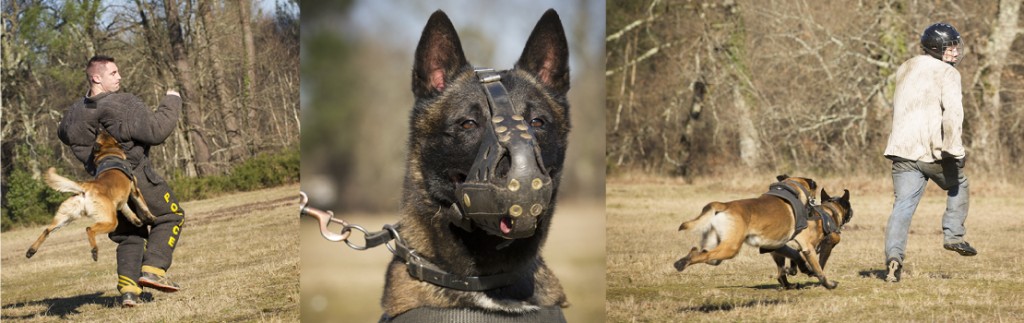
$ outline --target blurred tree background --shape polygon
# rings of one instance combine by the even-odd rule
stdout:
[[[974,2],[890,0],[839,1],[649,0],[608,2],[606,91],[607,167],[610,176],[631,171],[680,176],[689,180],[697,176],[719,176],[742,170],[792,172],[828,175],[886,175],[890,166],[882,155],[891,126],[894,74],[901,62],[920,54],[919,36],[926,26],[936,22],[948,22],[955,26],[966,40],[966,55],[958,67],[962,77],[965,115],[964,140],[968,151],[970,172],[1000,180],[1021,182],[1020,172],[1003,172],[1024,158],[1024,110],[1018,108],[1024,97],[1024,39],[1020,22],[1020,0]]]
[[[87,59],[98,54],[114,56],[123,77],[121,90],[138,96],[153,109],[168,89],[177,89],[184,98],[183,114],[177,129],[165,143],[150,150],[155,166],[168,177],[179,198],[186,200],[221,191],[260,187],[298,180],[299,81],[299,14],[297,0],[143,0],[121,1],[81,0],[4,0],[2,6],[2,123],[3,229],[15,223],[47,221],[52,216],[53,202],[63,200],[42,185],[40,173],[51,165],[72,178],[88,178],[81,165],[58,139],[55,130],[66,108],[75,100],[80,100],[88,91],[84,70]]]
[[[564,25],[570,47],[571,89],[569,93],[572,128],[562,186],[559,191],[559,198],[602,199],[604,194],[604,114],[601,110],[605,97],[602,74],[604,64],[603,1],[573,1],[529,1],[502,3],[467,1],[433,1],[429,3],[392,1],[336,1],[302,2],[302,39],[302,188],[317,205],[340,212],[359,211],[393,213],[397,219],[406,159],[409,116],[414,100],[411,89],[413,54],[424,25],[432,12],[440,8],[448,14],[455,26],[471,65],[510,69],[521,53],[529,33],[546,8],[556,8]]]

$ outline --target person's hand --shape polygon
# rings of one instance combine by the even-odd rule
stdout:
[[[166,93],[166,95],[172,95],[180,97],[180,95],[177,91],[173,90],[168,90]]]

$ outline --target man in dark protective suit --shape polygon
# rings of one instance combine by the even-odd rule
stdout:
[[[93,56],[85,67],[90,89],[85,97],[77,100],[66,110],[58,128],[58,136],[63,143],[69,146],[76,157],[84,164],[87,171],[95,176],[99,171],[92,158],[92,148],[97,134],[102,128],[115,137],[125,150],[127,157],[127,166],[132,172],[148,206],[157,219],[155,223],[136,227],[119,212],[117,229],[109,234],[109,238],[118,244],[116,251],[118,280],[117,289],[121,293],[122,306],[131,307],[140,304],[141,287],[149,287],[165,292],[177,292],[180,287],[166,277],[166,271],[171,265],[173,251],[179,239],[184,220],[184,213],[168,184],[155,171],[149,157],[150,147],[163,143],[176,127],[182,107],[182,100],[178,92],[169,89],[155,112],[147,106],[140,99],[131,93],[119,93],[121,76],[112,56]]]

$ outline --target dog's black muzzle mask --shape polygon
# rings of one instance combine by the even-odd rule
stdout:
[[[511,101],[505,88],[500,82],[500,75],[492,69],[476,69],[476,75],[485,88],[489,108],[484,111],[489,122],[483,122],[484,132],[478,153],[465,181],[456,184],[456,201],[459,217],[451,221],[464,230],[473,231],[474,225],[488,233],[506,239],[528,238],[535,233],[539,217],[550,206],[554,189],[552,179],[542,161],[540,148],[523,115],[523,111],[517,111]]]

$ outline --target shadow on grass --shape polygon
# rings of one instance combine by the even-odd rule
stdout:
[[[742,308],[759,306],[776,305],[784,303],[782,300],[772,299],[774,300],[753,300],[742,303],[722,302],[713,302],[704,304],[697,306],[679,308],[677,312],[697,312],[708,313],[726,311],[730,311],[737,308]]]
[[[888,272],[887,270],[883,269],[879,269],[877,270],[863,270],[859,272],[859,276],[863,278],[873,278],[871,277],[884,281]]]
[[[784,289],[781,284],[776,283],[751,286],[734,286],[734,288],[746,288],[762,290],[780,290],[778,291],[793,290],[807,289],[811,288],[822,287],[821,282],[806,282],[804,283],[792,283],[793,287],[789,289]]]
[[[29,319],[41,316],[58,316],[62,319],[69,319],[68,315],[80,314],[79,308],[86,305],[93,304],[97,304],[109,308],[120,307],[120,296],[101,296],[104,292],[96,292],[94,293],[86,294],[69,297],[52,298],[34,301],[28,301],[3,305],[3,309],[2,320]],[[41,306],[45,308],[37,313],[31,313],[20,315],[8,315],[13,310],[33,306]],[[143,302],[147,302],[152,301],[152,295],[149,293],[142,293],[140,297]]]

